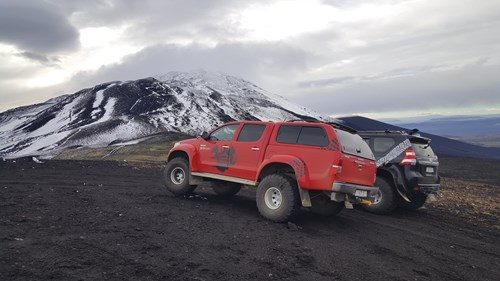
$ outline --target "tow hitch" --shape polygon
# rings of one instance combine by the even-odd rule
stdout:
[[[372,205],[372,201],[367,199],[362,199],[360,203],[361,203],[361,205],[368,207]]]

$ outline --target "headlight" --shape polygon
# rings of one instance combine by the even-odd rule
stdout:
[[[175,147],[181,144],[180,142],[176,142],[175,144],[174,142],[174,147]]]

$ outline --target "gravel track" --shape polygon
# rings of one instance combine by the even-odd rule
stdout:
[[[162,187],[160,168],[102,161],[71,161],[55,160],[38,164],[26,158],[15,161],[0,162],[0,280],[39,280],[43,279],[80,280],[110,279],[119,280],[337,280],[497,280],[500,275],[500,247],[498,230],[464,221],[441,209],[428,208],[414,212],[397,212],[390,216],[377,216],[357,210],[344,210],[337,217],[325,219],[304,211],[293,223],[279,224],[270,222],[260,217],[254,201],[255,191],[244,189],[232,199],[223,199],[216,196],[207,185],[199,187],[193,196],[175,198]]]

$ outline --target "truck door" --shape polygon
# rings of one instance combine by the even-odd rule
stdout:
[[[200,171],[206,173],[223,174],[227,171],[228,167],[232,166],[234,162],[234,150],[230,148],[230,144],[239,125],[240,124],[230,124],[221,127],[213,131],[206,140],[201,140],[199,150]]]
[[[248,123],[243,125],[236,139],[231,142],[231,148],[234,149],[234,165],[229,168],[227,175],[230,176],[251,180],[255,180],[259,163],[262,161],[263,154],[265,150],[265,145],[269,138],[268,136],[271,130],[271,126],[267,126],[266,124],[252,124]]]

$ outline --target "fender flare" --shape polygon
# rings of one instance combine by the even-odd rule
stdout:
[[[167,156],[167,159],[169,159],[171,155],[172,154],[176,152],[183,152],[187,154],[188,155],[189,163],[191,170],[197,170],[197,162],[196,162],[198,155],[197,151],[194,145],[190,144],[183,144],[181,143],[170,150]]]
[[[304,162],[298,158],[293,156],[287,155],[275,155],[261,163],[258,170],[256,181],[258,180],[262,172],[268,165],[277,164],[284,164],[290,166],[294,171],[297,183],[302,206],[306,207],[310,207],[312,206],[308,190],[301,188],[301,186],[307,186],[309,181],[307,175]]]
[[[397,167],[391,166],[387,166],[389,167],[379,167],[377,168],[388,173],[391,175],[391,179],[399,195],[406,201],[410,202],[407,195],[407,191],[404,184],[404,180],[402,178],[400,174],[401,174]]]

